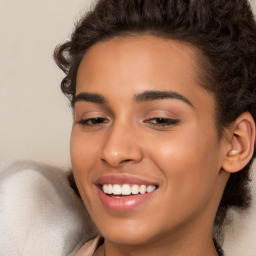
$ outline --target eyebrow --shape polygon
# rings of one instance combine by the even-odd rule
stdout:
[[[194,107],[193,105],[187,98],[180,94],[176,92],[172,91],[157,91],[151,90],[149,91],[145,91],[134,96],[134,101],[137,102],[141,102],[158,100],[165,99],[173,99],[180,100],[189,105],[192,107]],[[108,102],[106,98],[102,95],[94,93],[87,93],[83,92],[75,96],[74,100],[72,105],[74,106],[76,102],[83,101],[95,103],[100,104],[108,104]]]
[[[146,91],[136,95],[135,96],[134,98],[135,102],[151,101],[155,100],[168,99],[175,99],[180,100],[189,105],[192,107],[194,107],[192,103],[187,98],[180,94],[176,92],[172,91]]]
[[[100,104],[107,104],[108,102],[105,97],[99,94],[93,93],[81,93],[77,95],[76,95],[73,101],[73,104],[72,105],[74,106],[76,102],[80,101],[84,101],[89,102]]]

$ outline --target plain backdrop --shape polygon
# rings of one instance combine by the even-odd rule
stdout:
[[[69,37],[74,23],[84,11],[88,8],[94,0],[0,0],[0,159],[29,159],[51,164],[61,167],[66,167],[70,165],[69,154],[69,139],[72,122],[72,114],[68,100],[62,95],[59,84],[64,75],[55,64],[52,57],[55,46]],[[252,5],[256,11],[256,0],[252,0]]]
[[[63,74],[55,64],[52,56],[55,46],[69,37],[74,23],[95,0],[0,0],[0,159],[4,160],[13,159],[23,159],[34,160],[54,165],[65,169],[70,167],[69,148],[69,140],[72,123],[72,113],[68,101],[60,91],[60,84]],[[246,213],[233,212],[233,224],[228,226],[225,237],[224,247],[228,255],[237,256],[256,256],[255,232],[256,226],[256,173],[254,172],[252,192],[254,196],[252,206]],[[256,0],[251,0],[254,11],[256,12]]]
[[[64,167],[69,166],[69,138],[72,122],[72,113],[67,100],[60,90],[60,84],[63,74],[55,64],[52,57],[55,46],[69,37],[72,31],[74,22],[79,18],[90,5],[90,0],[0,0],[0,159],[29,159]]]

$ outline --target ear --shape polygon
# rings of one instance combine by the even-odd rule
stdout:
[[[255,137],[255,123],[253,118],[250,113],[246,112],[240,115],[225,132],[227,140],[227,147],[225,156],[223,161],[222,168],[227,172],[232,173],[237,172],[244,168],[248,163],[251,159],[254,151]]]

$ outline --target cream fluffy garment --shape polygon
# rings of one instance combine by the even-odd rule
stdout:
[[[82,202],[76,195],[70,186],[65,172],[56,168],[36,163],[28,162],[0,162],[0,256],[72,256],[84,243],[88,239],[96,235],[95,229],[91,223],[90,219]]]
[[[36,163],[28,162],[0,162],[0,256],[73,256],[86,240],[98,235],[91,221],[81,200],[76,196],[67,179],[67,174],[63,171],[53,167]],[[231,210],[232,220],[230,224],[225,228],[224,241],[223,247],[225,252],[225,256],[256,256],[256,224],[255,177],[252,183],[253,200],[251,209],[241,213],[235,210]],[[256,176],[254,171],[253,176]]]
[[[252,180],[251,184],[252,202],[250,208],[244,211],[239,211],[236,209],[231,209],[228,216],[230,220],[230,224],[229,222],[224,229],[224,242],[223,246],[225,254],[225,256],[256,256],[256,162],[255,160],[251,172],[251,176]]]

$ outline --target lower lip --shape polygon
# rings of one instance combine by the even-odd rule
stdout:
[[[142,194],[127,196],[119,198],[112,197],[106,194],[99,188],[99,196],[101,201],[105,207],[112,211],[121,212],[133,210],[135,208],[149,200],[152,196],[154,194],[155,190],[153,192]]]

